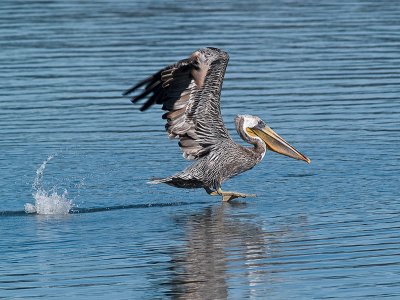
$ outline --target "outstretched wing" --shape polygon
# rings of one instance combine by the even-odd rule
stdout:
[[[204,48],[193,53],[189,58],[182,60],[159,71],[126,91],[124,96],[144,86],[144,90],[130,101],[134,103],[144,98],[148,98],[140,110],[145,110],[154,104],[162,104],[162,109],[167,111],[162,117],[167,120],[166,129],[170,138],[179,138],[179,145],[186,159],[197,159],[207,154],[214,145],[224,139],[231,139],[227,130],[224,125],[220,109],[220,96],[222,84],[229,57],[227,53],[215,48]]]

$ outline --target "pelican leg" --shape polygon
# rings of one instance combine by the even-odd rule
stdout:
[[[206,187],[205,188],[206,192],[210,195],[212,196],[221,195],[217,192],[219,191],[214,191]]]

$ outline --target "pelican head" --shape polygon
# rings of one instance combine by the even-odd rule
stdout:
[[[271,150],[278,153],[295,159],[304,161],[310,164],[311,160],[309,158],[302,154],[276,133],[259,118],[260,117],[249,115],[238,115],[235,120],[237,127],[238,132],[246,141],[250,141],[255,139],[260,140],[265,144],[267,149]]]

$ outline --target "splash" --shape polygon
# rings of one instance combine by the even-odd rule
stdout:
[[[33,191],[32,195],[35,200],[35,204],[27,203],[25,205],[25,213],[48,214],[68,214],[70,210],[73,206],[72,201],[67,199],[68,193],[66,189],[61,195],[57,193],[54,189],[50,192],[46,191],[43,187],[43,177],[44,171],[48,162],[53,159],[55,155],[50,155],[42,164],[37,170],[35,179],[32,185]]]

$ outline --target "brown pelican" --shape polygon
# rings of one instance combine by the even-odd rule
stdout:
[[[162,109],[168,111],[161,117],[167,120],[165,128],[170,138],[177,138],[185,159],[196,161],[183,171],[169,177],[154,180],[150,183],[163,183],[180,188],[203,188],[211,195],[221,195],[224,202],[239,197],[252,197],[256,196],[241,193],[222,191],[221,184],[228,179],[252,168],[261,161],[268,149],[290,157],[310,163],[310,159],[298,151],[270,128],[258,116],[244,115],[238,115],[235,119],[236,130],[242,139],[255,146],[249,148],[239,145],[233,141],[224,125],[220,109],[220,96],[223,80],[229,57],[227,53],[219,49],[209,47],[196,51],[188,58],[166,67],[127,90],[124,95],[129,94],[144,85],[144,90],[130,101],[134,103],[144,98],[149,97],[140,110],[144,111],[154,104],[162,104]]]

